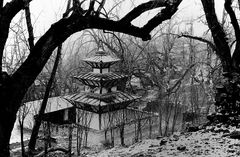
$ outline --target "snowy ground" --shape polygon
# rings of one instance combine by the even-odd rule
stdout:
[[[229,128],[221,127],[222,128],[215,127],[209,127],[206,129],[195,132],[190,132],[182,134],[176,133],[169,137],[164,137],[159,139],[145,140],[141,142],[128,147],[116,147],[93,154],[88,154],[87,157],[177,157],[175,156],[182,157],[195,157],[193,156],[203,157],[207,156],[212,157],[234,157],[240,156],[240,139],[235,139],[229,138],[229,132],[232,132],[237,129],[233,127]]]
[[[95,147],[85,149],[81,151],[84,157],[196,157],[236,157],[240,156],[240,129],[236,129],[236,127],[227,127],[223,125],[219,125],[217,126],[208,126],[207,128],[200,130],[196,132],[176,133],[168,137],[161,137],[157,139],[148,139],[141,142],[136,143],[130,146],[126,147],[117,146],[113,148],[104,150],[102,148],[98,149]],[[67,139],[59,142],[60,146],[67,148]],[[55,152],[53,156],[65,157],[66,155],[59,153]],[[76,152],[75,151],[73,157],[77,157]]]

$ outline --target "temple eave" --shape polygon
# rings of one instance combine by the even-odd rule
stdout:
[[[116,111],[122,109],[123,109],[129,106],[133,101],[130,101],[126,102],[111,104],[107,104],[103,106],[98,105],[98,106],[91,105],[84,103],[79,102],[75,102],[73,105],[77,108],[79,108],[79,109],[91,112],[99,114],[101,114],[109,112]]]

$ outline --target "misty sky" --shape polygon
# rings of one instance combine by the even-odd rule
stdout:
[[[51,24],[55,22],[61,18],[62,14],[65,10],[67,0],[33,0],[31,3],[32,16],[34,24],[35,32],[36,36],[42,35],[50,26]],[[176,15],[175,15],[177,20],[180,20],[187,23],[187,21],[192,20],[190,19],[195,19],[200,16],[203,15],[201,1],[199,0],[183,0]],[[155,10],[150,12],[145,13],[132,24],[136,25],[141,26],[145,24],[150,17],[154,16],[154,15],[158,9]],[[124,3],[121,8],[116,9],[120,15],[120,16],[124,16],[133,6],[130,2],[130,0],[125,0]],[[222,12],[223,4],[223,0],[216,0],[216,11],[220,18]],[[196,23],[195,25],[199,29],[195,29],[196,33],[199,35],[207,28],[205,27],[200,26],[202,25]],[[106,8],[111,8],[113,4],[113,0],[106,0],[107,4]],[[136,4],[134,5],[137,5],[141,3],[146,1],[148,0],[135,0]]]

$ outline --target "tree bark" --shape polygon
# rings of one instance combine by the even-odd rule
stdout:
[[[222,25],[218,21],[215,10],[214,0],[201,0],[203,5],[204,10],[208,26],[212,34],[213,39],[216,46],[216,53],[219,57],[221,61],[223,69],[223,75],[225,78],[221,83],[221,84],[217,89],[215,100],[216,100],[215,104],[217,108],[217,112],[223,115],[217,120],[223,122],[231,121],[231,123],[239,123],[234,121],[236,116],[240,114],[238,102],[240,101],[239,95],[240,87],[239,89],[240,81],[240,66],[239,68],[240,60],[240,39],[239,34],[240,30],[238,22],[234,11],[232,7],[232,0],[225,0],[225,9],[229,16],[233,27],[236,40],[236,46],[231,56],[231,48],[225,32]],[[234,117],[234,119],[229,119],[230,116]]]
[[[24,90],[19,89],[19,85],[18,82],[10,81],[10,78],[6,78],[8,79],[4,80],[4,84],[2,85],[0,85],[0,98],[1,102],[0,119],[0,157],[8,157],[10,153],[9,152],[9,145],[11,134],[14,124],[16,120],[16,114],[19,107],[20,107],[21,101],[24,95],[27,91],[23,89]],[[18,92],[15,91],[17,90]]]
[[[212,34],[215,45],[217,50],[216,53],[219,57],[221,61],[223,69],[224,72],[228,73],[232,71],[232,61],[231,57],[230,48],[228,45],[226,34],[223,29],[219,22],[215,12],[214,1],[215,0],[201,0],[205,14],[207,22]]]
[[[21,143],[22,157],[25,157],[25,152],[24,141],[23,137],[24,135],[23,131],[24,127],[22,122],[19,120],[20,131]]]
[[[31,20],[31,15],[29,5],[29,3],[27,3],[26,5],[25,3],[25,8],[26,22],[28,30],[29,38],[28,38],[30,53],[32,49],[33,49],[34,45],[34,37],[33,28]]]
[[[34,126],[32,132],[29,143],[29,151],[31,154],[31,151],[35,150],[36,141],[40,126],[42,121],[42,117],[44,113],[46,108],[49,95],[51,91],[52,84],[54,80],[58,65],[59,61],[61,57],[61,53],[62,45],[61,45],[58,47],[56,59],[54,63],[53,69],[48,83],[46,89],[44,97],[39,111],[38,115],[35,120]]]

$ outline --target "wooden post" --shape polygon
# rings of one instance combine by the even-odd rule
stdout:
[[[80,122],[79,117],[80,119],[79,115],[80,117],[79,110],[78,108],[76,112],[76,116],[77,122],[76,120],[77,126],[77,155],[80,156],[80,141],[81,143],[80,139],[80,135],[79,132],[80,134],[80,129],[79,124],[80,126]]]
[[[122,116],[123,114],[122,119],[122,124],[120,124],[120,137],[121,145],[124,146],[125,145],[124,140],[124,134],[125,122],[126,120],[125,119],[124,108],[123,111]]]
[[[50,127],[51,125],[49,121],[47,121],[47,139],[49,148],[51,148],[51,134]]]
[[[48,141],[48,139],[47,141],[48,137],[47,133],[48,135],[47,131],[46,126],[47,128],[46,123],[47,122],[43,122],[43,126],[44,138],[43,137],[44,141],[44,157],[47,157]]]
[[[114,146],[114,130],[111,126],[111,144],[113,148]]]
[[[142,138],[142,132],[141,128],[142,130],[141,121],[141,116],[138,114],[140,113],[137,114],[138,120],[137,118],[138,123],[137,127],[138,137],[140,140],[141,142]]]
[[[99,130],[101,130],[102,126],[101,127],[102,123],[101,125],[102,120],[101,122],[102,118],[101,113],[99,115]]]
[[[124,140],[124,122],[121,126],[120,124],[120,137],[121,145],[124,146],[125,145]]]
[[[151,140],[152,136],[152,116],[150,116],[149,119],[149,137]]]
[[[80,148],[79,148],[79,142],[81,141],[79,140],[79,126],[77,125],[77,142],[76,145],[77,145],[77,155],[80,156]],[[77,123],[78,124],[78,123]]]
[[[134,131],[135,135],[134,139],[134,143],[138,142],[138,132],[137,127],[138,121],[137,117],[138,118],[136,111],[134,111],[134,116],[136,120],[134,123]]]
[[[72,147],[72,133],[73,127],[71,123],[69,126],[69,149],[68,147],[69,151],[69,157],[71,157]]]
[[[105,138],[105,142],[107,139],[107,128],[104,132]]]

